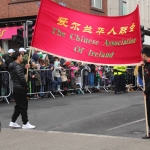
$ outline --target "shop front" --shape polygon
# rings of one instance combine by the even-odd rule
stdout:
[[[0,28],[0,45],[7,53],[8,49],[12,48],[16,50],[17,49],[19,48],[17,43],[13,41],[12,40],[12,35],[16,35],[17,33],[17,29],[22,27],[24,26],[13,26],[15,27],[10,27]]]

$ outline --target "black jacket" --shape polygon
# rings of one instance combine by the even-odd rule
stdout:
[[[47,70],[46,75],[46,81],[51,82],[53,80],[52,71],[53,70]]]
[[[10,63],[14,61],[13,60],[12,56],[11,56],[8,54],[6,54],[5,59],[5,63],[8,67]]]
[[[150,62],[146,62],[148,63],[145,63],[144,69],[144,73],[145,85],[145,91],[144,92],[146,96],[150,97]],[[143,79],[142,74],[142,67],[139,67],[139,72],[141,79]]]
[[[13,62],[9,64],[8,69],[10,73],[13,84],[13,87],[18,88],[23,88],[27,89],[27,85],[24,74],[23,70],[21,65],[15,62]]]

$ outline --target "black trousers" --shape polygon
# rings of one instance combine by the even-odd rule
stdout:
[[[12,116],[12,122],[16,122],[16,121],[20,114],[21,114],[22,120],[24,125],[25,124],[28,122],[28,116],[27,114],[28,106],[27,93],[25,89],[13,88],[13,93],[16,104],[14,108],[14,112]]]
[[[118,75],[115,75],[114,78],[115,91],[116,92],[118,92],[119,91],[121,87],[120,86],[120,77],[122,76]]]
[[[125,76],[123,73],[121,76],[120,82],[121,84],[121,91],[126,91],[125,86],[126,85]]]
[[[150,127],[150,97],[147,97],[146,100],[147,107],[147,111],[148,123],[149,129]]]

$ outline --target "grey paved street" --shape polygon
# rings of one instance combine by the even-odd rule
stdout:
[[[127,149],[122,145],[120,145],[122,142],[118,143],[117,141],[126,141],[129,150],[130,141],[140,143],[146,143],[150,140],[142,140],[141,138],[145,133],[144,105],[142,93],[140,92],[134,92],[125,94],[115,95],[111,92],[109,93],[103,92],[101,93],[96,93],[81,95],[77,95],[67,96],[63,98],[58,96],[56,99],[50,98],[46,99],[30,100],[29,103],[29,119],[32,124],[36,125],[36,130],[27,131],[21,130],[23,129],[15,130],[9,129],[8,126],[13,110],[14,103],[6,104],[0,104],[0,119],[2,123],[2,130],[0,138],[2,138],[5,142],[0,144],[2,149],[6,140],[4,139],[5,135],[9,142],[12,143],[11,138],[9,139],[13,134],[17,137],[18,136],[27,136],[33,138],[40,136],[50,136],[54,137],[60,136],[60,138],[65,137],[60,143],[63,141],[68,144],[66,139],[70,137],[74,139],[76,137],[84,141],[87,138],[89,138],[89,142],[93,145],[91,140],[99,138],[101,142],[94,145],[97,146],[102,142],[105,146],[101,149],[111,149],[113,148],[108,146],[113,142],[118,150],[117,144],[123,147],[119,149]],[[84,146],[83,142],[79,148],[67,148],[70,149],[88,149]],[[21,118],[19,118],[17,123],[21,124]],[[49,144],[55,146],[50,141],[52,141],[49,139]],[[90,149],[99,149],[98,147],[94,147]],[[53,139],[55,143],[60,142]],[[16,144],[19,141],[16,139]],[[5,149],[9,148],[9,146],[4,148]],[[134,147],[135,149],[140,148],[138,147]],[[15,141],[13,138],[13,144]],[[57,146],[61,148],[59,144]],[[139,146],[136,143],[135,146]],[[57,149],[56,147],[51,149]],[[27,141],[29,140],[27,137]],[[112,141],[109,143],[107,142]]]

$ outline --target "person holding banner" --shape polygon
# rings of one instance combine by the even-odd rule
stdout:
[[[146,47],[144,47],[141,52],[142,57],[143,61],[140,62],[139,73],[142,79],[142,76],[144,76],[143,78],[143,82],[145,79],[145,87],[144,94],[143,92],[145,99],[146,97],[146,101],[147,115],[146,119],[147,125],[148,135],[147,135],[141,138],[145,139],[150,138],[150,130],[149,132],[150,126],[150,48]],[[142,67],[144,64],[144,69],[142,72]]]
[[[11,122],[10,122],[9,126],[15,128],[19,128],[22,126],[18,125],[16,121],[20,114],[21,114],[22,119],[23,123],[22,128],[25,129],[31,129],[35,128],[35,126],[31,125],[28,120],[28,116],[27,112],[28,108],[27,91],[27,85],[24,74],[21,64],[23,60],[22,57],[21,53],[17,51],[18,52],[14,52],[12,56],[14,60],[14,62],[10,63],[8,67],[8,69],[10,73],[13,84],[13,95],[15,99],[16,106],[15,107],[14,112],[12,116]]]

